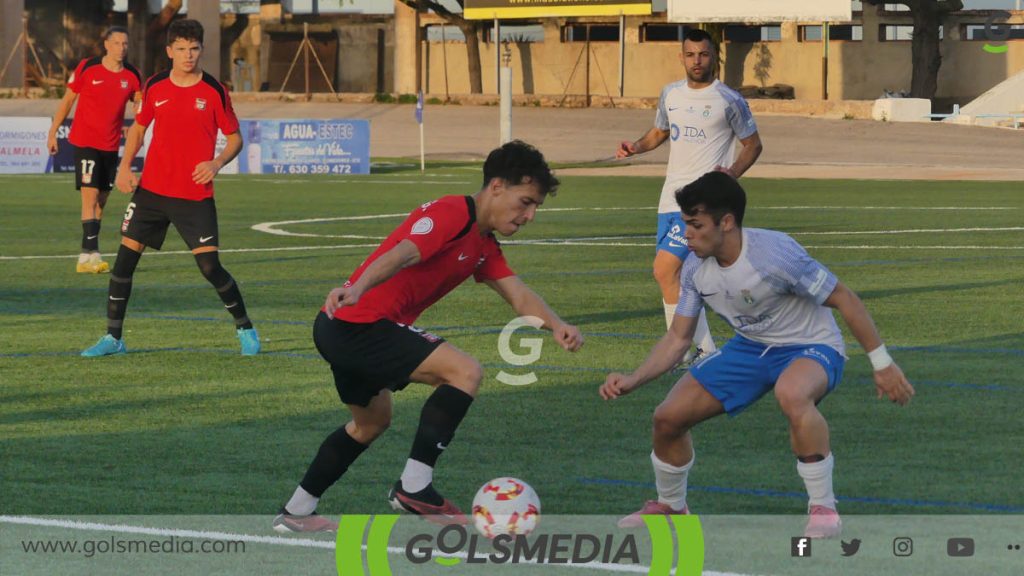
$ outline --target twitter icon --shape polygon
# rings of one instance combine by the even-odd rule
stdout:
[[[860,547],[861,541],[860,539],[854,539],[850,542],[842,541],[841,540],[842,556],[847,557],[853,556],[858,552]]]

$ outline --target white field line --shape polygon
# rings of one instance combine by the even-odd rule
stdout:
[[[973,227],[971,228],[922,229],[881,230],[861,231],[821,231],[799,232],[789,232],[788,234],[792,236],[805,235],[836,235],[840,236],[851,235],[887,235],[898,234],[931,233],[972,232],[992,232],[1015,231],[1024,231],[1024,227]]]
[[[805,245],[804,248],[810,250],[905,250],[959,250],[1004,251],[1024,250],[1024,246],[945,245]],[[632,247],[653,248],[653,242],[596,242],[583,239],[551,239],[549,240],[509,241],[501,243],[505,246],[525,246],[540,247],[555,246],[560,247],[571,246],[594,247]],[[220,253],[263,253],[280,252],[376,248],[380,243],[366,243],[362,244],[329,245],[257,248],[220,249]],[[68,260],[78,258],[78,253],[72,254],[54,255],[0,256],[0,262],[32,260]],[[155,251],[147,252],[147,256],[185,255],[191,252],[186,250],[177,251]]]
[[[96,532],[110,532],[154,536],[213,540],[297,547],[327,549],[336,549],[335,541],[317,540],[293,537],[264,536],[239,533],[183,529],[155,528],[117,524],[112,524],[20,516],[0,516],[0,523],[49,527]],[[544,564],[548,566],[595,569],[614,572],[647,574],[650,566],[590,562],[585,564]],[[388,554],[405,555],[405,547],[387,546]],[[704,571],[704,576],[745,576],[740,574]],[[470,556],[462,552],[444,556],[466,559]],[[526,560],[523,564],[537,564],[535,560]],[[363,544],[362,549],[366,550],[367,546]]]

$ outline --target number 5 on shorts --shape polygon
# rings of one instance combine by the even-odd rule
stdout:
[[[134,214],[135,202],[130,202],[127,206],[125,212],[123,222],[121,229],[122,233],[126,232],[128,228],[130,221]]]

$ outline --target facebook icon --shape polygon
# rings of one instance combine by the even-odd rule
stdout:
[[[807,537],[793,537],[791,540],[791,557],[811,557],[812,553],[811,548],[811,539]]]

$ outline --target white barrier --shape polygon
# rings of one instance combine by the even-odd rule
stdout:
[[[872,118],[877,121],[900,122],[930,122],[928,116],[931,112],[931,103],[928,99],[908,98],[884,98],[875,100],[872,111]]]

